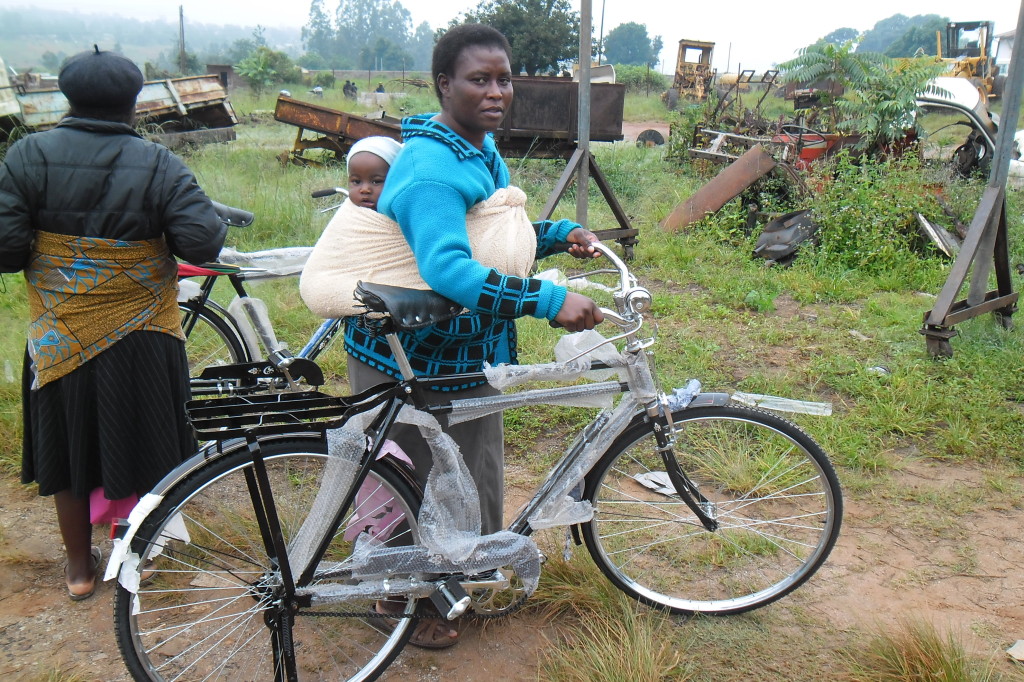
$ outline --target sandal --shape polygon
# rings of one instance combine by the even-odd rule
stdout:
[[[102,551],[98,546],[93,546],[90,553],[91,557],[92,569],[93,576],[90,582],[79,584],[87,588],[83,591],[80,587],[76,590],[66,581],[66,585],[69,599],[73,601],[81,601],[90,598],[94,594],[97,582],[99,566],[102,560]],[[67,572],[67,565],[65,564],[64,571],[66,580]]]
[[[420,648],[429,649],[444,649],[453,646],[458,642],[459,636],[458,630],[451,628],[446,620],[439,618],[421,618],[417,622],[407,643]],[[380,616],[389,612],[385,609],[381,610],[382,602],[377,602],[375,606],[371,607],[368,621],[371,626],[386,634],[392,632],[400,619]]]

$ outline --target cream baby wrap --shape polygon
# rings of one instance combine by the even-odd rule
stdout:
[[[310,255],[300,279],[300,294],[312,313],[325,318],[343,317],[363,312],[353,294],[358,281],[380,283],[417,289],[430,289],[420,276],[415,258],[397,223],[377,212],[345,201],[332,217]],[[526,196],[520,188],[510,186],[498,190],[488,199],[473,206],[466,215],[467,230],[473,258],[485,266],[506,274],[527,277],[537,253],[536,234],[525,210]]]

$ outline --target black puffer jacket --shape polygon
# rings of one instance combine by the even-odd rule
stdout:
[[[187,165],[163,146],[144,140],[127,124],[91,119],[67,117],[52,130],[30,135],[11,146],[0,169],[0,272],[16,272],[28,264],[34,230],[72,235],[125,240],[144,240],[164,236],[173,255],[194,263],[216,260],[227,231]]]

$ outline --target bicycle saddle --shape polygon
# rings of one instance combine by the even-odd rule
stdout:
[[[254,217],[253,213],[226,205],[215,201],[211,201],[221,221],[230,226],[237,227],[246,227],[252,224]]]
[[[460,315],[464,307],[433,291],[412,289],[376,283],[366,283],[359,281],[355,291],[355,297],[365,305],[368,312],[389,313],[397,331],[407,331],[419,329],[446,321]]]

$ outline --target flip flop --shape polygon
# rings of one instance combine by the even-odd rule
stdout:
[[[68,596],[71,601],[81,601],[89,598],[94,595],[98,576],[98,571],[102,558],[102,551],[98,546],[93,546],[90,553],[92,562],[92,568],[93,576],[90,587],[87,592],[80,592],[82,593],[73,592],[71,587],[67,585]],[[67,571],[67,567],[65,564],[64,571],[66,577]]]

